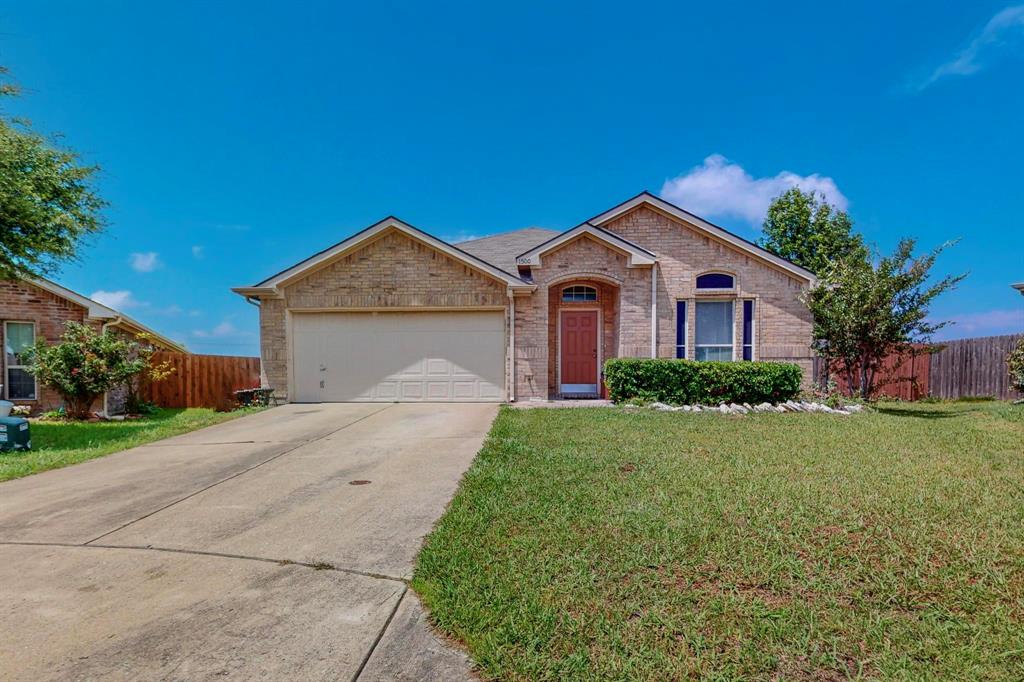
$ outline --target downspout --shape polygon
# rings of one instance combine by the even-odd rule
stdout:
[[[657,357],[657,262],[651,266],[651,342],[650,355],[652,359]]]
[[[508,293],[509,299],[509,365],[510,371],[508,397],[509,395],[509,402],[515,402],[516,398],[515,388],[516,380],[515,351],[515,299],[513,290],[509,289]]]

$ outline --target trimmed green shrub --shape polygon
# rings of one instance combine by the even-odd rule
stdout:
[[[608,360],[604,366],[604,378],[611,399],[616,403],[634,399],[658,401],[673,404],[694,404],[717,405],[723,403],[773,403],[793,399],[801,390],[802,370],[795,364],[769,362],[700,362],[687,360],[661,359],[618,358]]]

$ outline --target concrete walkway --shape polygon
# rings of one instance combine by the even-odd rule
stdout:
[[[456,680],[471,677],[468,658],[433,636],[420,604],[406,586],[422,539],[442,513],[483,440],[497,409],[494,405],[331,404],[285,406],[75,466],[0,484],[0,679],[245,679]]]

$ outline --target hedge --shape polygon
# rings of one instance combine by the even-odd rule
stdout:
[[[700,362],[690,360],[619,358],[608,360],[604,366],[604,378],[611,399],[616,403],[635,399],[657,401],[678,405],[689,404],[717,405],[723,403],[776,403],[794,398],[800,391],[802,376],[801,368],[795,364],[768,362]]]

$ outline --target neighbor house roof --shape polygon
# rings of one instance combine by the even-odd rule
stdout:
[[[1024,282],[1020,282],[1012,285],[1011,286],[1019,291],[1023,296],[1024,294]]]
[[[656,196],[645,190],[636,196],[592,218],[587,222],[597,226],[603,226],[637,207],[645,205],[693,226],[713,238],[774,265],[812,283],[818,281],[814,273],[783,258],[755,244],[677,206]]]
[[[101,321],[112,326],[125,329],[135,334],[144,333],[150,335],[157,344],[171,350],[188,354],[187,348],[183,345],[168,338],[128,316],[116,310],[75,292],[47,279],[39,277],[34,277],[26,280],[31,284],[59,297],[72,302],[86,309],[88,318]]]
[[[236,287],[231,290],[243,296],[279,296],[280,292],[278,288],[296,280],[360,247],[364,243],[382,233],[393,229],[404,233],[459,261],[476,270],[484,273],[515,288],[532,290],[533,286],[517,276],[498,267],[493,264],[391,216],[312,256],[266,279],[252,287]]]
[[[497,234],[486,237],[456,243],[457,247],[479,258],[510,272],[517,272],[516,258],[521,254],[546,241],[560,234],[559,231],[536,227],[529,227],[521,229]]]

